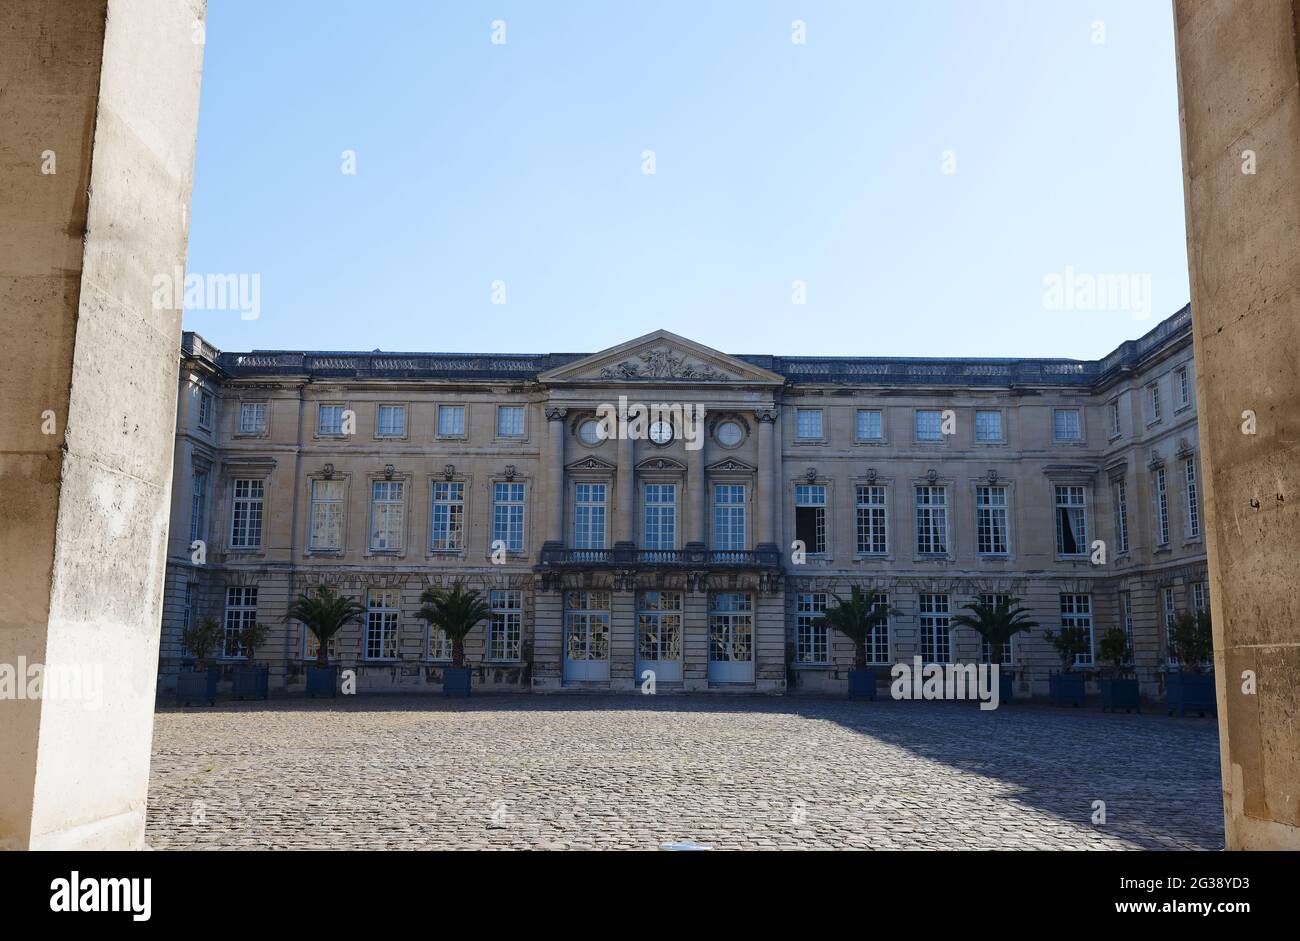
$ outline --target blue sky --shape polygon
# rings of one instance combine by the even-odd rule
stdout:
[[[258,274],[261,310],[255,320],[231,310],[187,310],[184,323],[223,349],[356,349],[532,352],[593,351],[662,327],[731,353],[1101,357],[1189,300],[1171,13],[1167,0],[1104,2],[965,0],[904,3],[739,0],[647,3],[211,0],[209,6],[188,272]],[[1150,276],[1150,310],[1047,309],[1045,278],[1074,273]],[[345,149],[356,152],[356,174],[341,173]],[[493,20],[504,20],[506,43],[492,44]],[[806,43],[791,42],[794,20],[806,23]],[[645,150],[654,150],[655,173],[642,172]],[[505,284],[505,304],[493,304],[494,281]],[[791,303],[797,280],[805,285],[805,304]]]

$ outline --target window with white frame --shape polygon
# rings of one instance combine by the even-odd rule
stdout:
[[[1009,606],[1011,596],[1001,593],[982,593],[977,596],[978,603],[996,608],[1005,608]],[[1004,665],[1012,665],[1012,640],[1001,643],[1000,658],[1000,663]],[[981,638],[981,658],[984,663],[992,663],[992,646],[986,639]]]
[[[501,542],[509,552],[522,552],[524,541],[524,484],[520,482],[495,482],[493,492],[493,542]]]
[[[886,488],[882,485],[869,484],[856,486],[856,525],[857,545],[856,550],[858,554],[887,554],[888,547]]]
[[[437,411],[437,433],[439,437],[465,437],[465,407],[461,405],[439,405]]]
[[[1175,372],[1175,387],[1177,390],[1177,396],[1178,408],[1184,408],[1191,404],[1191,392],[1188,371],[1186,366],[1178,368]]]
[[[714,484],[714,548],[720,550],[742,550],[746,548],[745,517],[746,486],[742,484]]]
[[[753,595],[743,592],[712,592],[709,599],[709,633],[710,643],[709,660],[716,662],[752,662],[754,657]]]
[[[871,634],[867,642],[867,655],[869,663],[878,664],[890,662],[890,627],[888,615],[873,625]],[[874,610],[882,610],[887,612],[889,608],[889,599],[887,593],[874,593],[871,597],[871,605]]]
[[[522,590],[491,590],[488,595],[491,612],[488,637],[488,659],[494,661],[516,661],[520,659],[521,649],[523,607]]]
[[[233,480],[232,516],[230,545],[232,549],[243,549],[260,548],[262,541],[262,527],[264,504],[264,481],[256,478],[250,479],[237,478]]]
[[[1091,666],[1094,661],[1094,642],[1091,603],[1090,595],[1084,594],[1062,593],[1060,597],[1061,628],[1073,627],[1084,629],[1087,645],[1087,651],[1075,655],[1075,666]]]
[[[977,540],[977,552],[981,555],[1007,555],[1009,550],[1009,525],[1008,488],[1004,486],[976,486]]]
[[[605,549],[606,517],[606,497],[607,485],[603,483],[575,483],[574,523],[574,549]]]
[[[1082,428],[1080,410],[1071,408],[1059,408],[1053,410],[1053,432],[1054,440],[1060,442],[1074,442],[1082,440]]]
[[[861,441],[878,441],[883,439],[883,431],[882,412],[877,409],[859,409],[856,413],[856,440]]]
[[[453,656],[453,642],[443,628],[428,624],[427,629],[427,659],[434,661],[451,661]]]
[[[796,439],[821,439],[823,435],[822,409],[800,408],[796,410]]]
[[[795,485],[795,511],[796,539],[803,542],[806,551],[810,553],[824,553],[826,549],[826,485]]]
[[[644,662],[667,661],[680,661],[682,654],[682,616],[683,596],[680,591],[639,591],[637,598],[639,660]]]
[[[399,593],[394,589],[372,589],[367,592],[367,607],[365,653],[366,659],[396,659],[398,655],[398,630],[400,610]]]
[[[215,406],[215,400],[211,393],[200,389],[199,398],[198,423],[199,427],[206,430],[210,430],[213,425]]]
[[[1002,412],[998,410],[975,410],[975,439],[979,442],[1000,442],[1004,440],[1002,424]]]
[[[1200,536],[1200,516],[1198,500],[1198,487],[1196,466],[1194,458],[1189,457],[1185,461],[1185,472],[1186,522],[1186,533],[1189,538],[1196,538]]]
[[[313,550],[341,550],[343,543],[344,501],[345,481],[333,479],[313,479],[311,483],[310,502],[310,521],[309,548]]]
[[[947,554],[947,515],[946,486],[918,485],[915,489],[917,552],[923,555]]]
[[[1054,489],[1055,497],[1057,553],[1062,556],[1085,555],[1089,553],[1086,513],[1086,492],[1084,486],[1056,485]]]
[[[1130,652],[1128,662],[1132,662],[1134,646],[1134,622],[1132,596],[1130,591],[1120,592],[1120,601],[1121,625],[1127,637]]]
[[[571,661],[603,661],[609,659],[611,607],[611,592],[602,590],[575,590],[564,592],[566,645],[565,658]]]
[[[1165,636],[1167,663],[1172,666],[1177,666],[1179,660],[1174,656],[1173,631],[1174,623],[1177,617],[1174,588],[1166,586],[1161,593],[1161,599],[1162,617],[1165,629]]]
[[[191,625],[193,617],[193,613],[195,590],[195,584],[192,582],[186,582],[184,586],[184,594],[182,616],[182,629],[188,629]]]
[[[825,614],[829,601],[829,594],[820,592],[798,593],[796,597],[796,661],[803,664],[827,664],[829,660],[829,627],[824,621],[817,623]]]
[[[391,551],[400,550],[403,545],[404,521],[404,481],[374,480],[372,485],[370,549],[380,551]]]
[[[464,502],[464,483],[457,481],[433,481],[432,486],[431,511],[431,539],[430,548],[434,551],[450,551],[464,549],[464,536],[465,507]]]
[[[205,539],[207,514],[207,503],[208,475],[207,471],[194,471],[192,482],[191,514],[190,525],[190,543]]]
[[[1121,435],[1121,413],[1119,399],[1114,399],[1109,404],[1109,412],[1111,432],[1111,437],[1117,437]]]
[[[302,625],[302,644],[303,660],[308,661],[316,660],[319,649],[319,643],[314,633],[309,630],[306,625]],[[332,658],[337,656],[338,633],[329,638],[327,645],[327,657]],[[309,589],[307,594],[312,594]]]
[[[242,402],[240,408],[239,430],[241,434],[263,434],[266,430],[267,406],[266,402]]]
[[[915,413],[915,436],[917,441],[936,441],[942,439],[942,414],[941,410],[919,409]]]
[[[1113,482],[1113,506],[1115,517],[1116,551],[1120,553],[1127,552],[1129,548],[1129,541],[1127,517],[1127,493],[1126,482],[1123,478]]]
[[[1147,387],[1147,402],[1148,410],[1147,419],[1148,423],[1154,423],[1160,421],[1162,416],[1161,402],[1158,382],[1152,382]]]
[[[1167,546],[1170,541],[1169,512],[1166,471],[1162,466],[1153,471],[1153,506],[1155,518],[1155,526],[1158,546]]]
[[[951,629],[949,596],[945,594],[923,593],[918,596],[918,609],[921,637],[921,654],[923,662],[928,664],[951,662]]]
[[[342,435],[344,431],[344,413],[346,409],[345,405],[339,404],[319,404],[318,409],[317,435]]]
[[[393,437],[400,438],[406,436],[406,405],[379,405],[377,419],[378,436],[383,437]]]
[[[239,640],[243,630],[256,622],[258,590],[256,586],[227,586],[224,617],[224,629],[221,656],[227,658],[239,658],[247,655]]]
[[[1191,598],[1193,610],[1197,612],[1207,611],[1209,607],[1208,592],[1206,583],[1202,582],[1196,582],[1191,584]]]
[[[510,405],[497,407],[497,436],[505,438],[522,438],[525,433],[525,408],[521,406]]]
[[[646,550],[670,550],[676,547],[676,485],[672,483],[647,483],[644,487],[643,503],[644,523],[643,545]]]

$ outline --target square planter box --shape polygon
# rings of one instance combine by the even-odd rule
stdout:
[[[176,696],[178,704],[205,703],[215,705],[217,683],[220,672],[220,667],[211,667],[202,672],[190,671],[182,671],[178,676]]]
[[[1169,673],[1166,677],[1166,704],[1170,715],[1185,716],[1189,711],[1197,713],[1202,716],[1218,714],[1213,674]]]
[[[848,675],[848,694],[850,699],[875,701],[876,696],[876,675],[874,670],[849,670]]]
[[[239,699],[252,698],[266,700],[269,694],[269,667],[237,667],[234,674],[233,695]]]
[[[471,696],[471,669],[467,667],[460,668],[446,667],[443,672],[443,691],[446,696],[467,697]]]
[[[1138,680],[1134,678],[1103,678],[1099,682],[1102,708],[1103,712],[1109,710],[1116,711],[1122,709],[1127,712],[1131,711],[1140,712],[1139,701],[1139,687]]]
[[[1069,672],[1049,675],[1049,689],[1051,702],[1055,705],[1062,706],[1081,706],[1085,697],[1085,676],[1081,673]]]
[[[306,670],[306,692],[309,697],[324,696],[334,697],[338,695],[337,684],[337,669],[333,666],[326,667],[308,666]]]

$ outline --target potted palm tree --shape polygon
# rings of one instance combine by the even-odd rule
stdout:
[[[1015,634],[1037,628],[1039,623],[1029,620],[1029,612],[1021,606],[1020,598],[1007,598],[1004,604],[987,605],[977,600],[964,606],[971,614],[960,614],[951,619],[954,624],[968,627],[976,631],[990,646],[990,666],[998,666],[999,690],[999,702],[1011,702],[1013,697],[1013,671],[1001,671],[1002,646],[1010,642]]]
[[[490,616],[490,606],[477,590],[466,588],[457,580],[450,590],[430,587],[422,593],[419,617],[427,621],[431,627],[441,628],[452,642],[452,665],[443,671],[443,689],[446,696],[469,696],[471,692],[470,670],[464,663],[464,639],[476,625]]]
[[[874,700],[876,693],[876,672],[868,667],[866,651],[866,646],[876,627],[886,622],[889,616],[900,613],[885,606],[873,604],[869,597],[857,586],[853,586],[848,600],[833,595],[835,604],[813,623],[818,626],[828,625],[852,640],[855,647],[854,665],[848,676],[848,698]]]
[[[208,666],[207,659],[209,652],[224,640],[224,629],[216,619],[210,616],[191,624],[182,631],[181,642],[182,648],[193,656],[194,662],[191,670],[182,669],[178,676],[177,689],[177,701],[187,705],[192,702],[207,702],[214,705],[219,669],[216,665]]]
[[[337,696],[336,669],[329,664],[329,641],[347,624],[362,619],[366,609],[360,602],[334,592],[329,586],[321,585],[314,594],[302,593],[289,604],[285,620],[293,619],[302,622],[318,641],[318,647],[315,664],[306,668],[306,691],[309,696],[324,695]]]
[[[1083,674],[1074,670],[1077,655],[1089,651],[1088,633],[1083,627],[1064,626],[1057,632],[1044,629],[1043,636],[1056,650],[1060,658],[1062,668],[1060,673],[1049,675],[1049,692],[1053,705],[1063,705],[1081,706],[1085,697],[1085,678]]]
[[[1194,612],[1183,612],[1176,617],[1170,629],[1171,652],[1178,662],[1178,670],[1166,675],[1167,706],[1170,714],[1186,715],[1187,711],[1195,711],[1201,716],[1217,712],[1213,674],[1204,672],[1203,668],[1210,660],[1212,653],[1212,639],[1211,618],[1208,609]]]
[[[263,645],[269,632],[268,628],[257,621],[243,627],[238,636],[238,640],[246,658],[245,663],[235,668],[233,693],[241,700],[247,696],[266,700],[269,695],[269,666],[257,666],[255,659],[255,650]]]
[[[1111,710],[1139,711],[1139,686],[1136,677],[1126,676],[1126,664],[1131,663],[1132,653],[1126,633],[1120,627],[1111,627],[1103,633],[1099,643],[1099,658],[1109,665],[1112,676],[1099,678],[1102,711]]]

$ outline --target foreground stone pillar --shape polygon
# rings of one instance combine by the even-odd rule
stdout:
[[[685,497],[683,503],[684,513],[686,520],[686,547],[696,550],[703,550],[706,544],[708,528],[708,505],[704,446],[686,451],[687,473]]]
[[[1297,60],[1297,5],[1283,0],[1175,0],[1175,14],[1188,244],[1206,516],[1227,847],[1231,849],[1300,848],[1300,553],[1295,540],[1300,529],[1300,247],[1300,69]]]
[[[0,170],[0,468],[0,554],[5,566],[0,618],[0,847],[43,849],[123,849],[143,846],[170,495],[180,326],[180,309],[154,309],[154,277],[184,265],[203,47],[204,0],[7,0],[0,8],[0,106],[6,128]],[[15,667],[38,665],[47,691],[53,674],[67,682],[67,697],[11,698],[34,692]]]
[[[547,457],[546,461],[547,499],[546,547],[559,549],[564,543],[564,517],[565,473],[564,468],[565,446],[565,417],[568,410],[561,408],[547,407],[545,413],[547,420]]]

